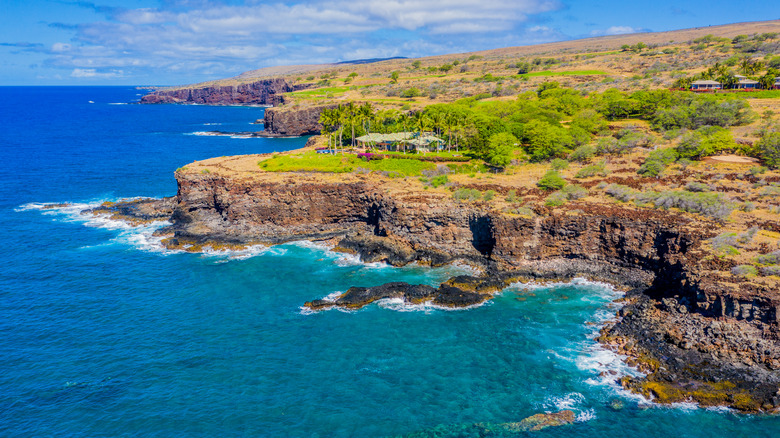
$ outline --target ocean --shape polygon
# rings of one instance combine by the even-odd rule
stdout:
[[[336,310],[313,313],[302,310],[303,303],[357,286],[372,286],[395,280],[435,285],[453,275],[469,272],[464,266],[395,268],[380,264],[367,264],[307,241],[232,253],[190,254],[163,250],[152,233],[161,224],[139,227],[78,214],[81,209],[109,200],[175,195],[174,170],[192,161],[216,156],[281,151],[302,147],[307,138],[279,139],[214,137],[195,134],[209,130],[244,131],[260,129],[250,123],[263,116],[263,108],[126,104],[137,100],[142,92],[131,87],[0,87],[0,240],[7,243],[0,256],[0,437],[289,437],[481,436],[485,425],[516,422],[535,414],[571,408],[577,415],[576,423],[532,433],[539,436],[594,437],[634,435],[653,437],[770,437],[780,433],[779,417],[742,415],[723,409],[700,409],[693,405],[657,406],[619,389],[612,373],[634,373],[593,340],[601,324],[614,315],[620,293],[602,284],[579,281],[554,286],[514,285],[483,306],[454,311],[385,301],[351,312]],[[43,209],[49,203],[69,204],[55,209]]]

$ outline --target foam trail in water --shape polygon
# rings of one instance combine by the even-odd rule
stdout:
[[[94,215],[85,211],[102,205],[107,199],[93,202],[65,203],[58,204],[46,203],[29,203],[18,207],[16,211],[29,211],[34,210],[41,211],[43,215],[56,217],[54,220],[71,223],[80,223],[88,227],[119,231],[118,235],[109,242],[129,245],[141,250],[167,254],[179,252],[166,249],[162,244],[163,237],[154,235],[155,231],[171,223],[164,221],[156,221],[141,225],[133,225],[125,221],[114,219],[105,214]],[[122,201],[128,201],[133,199],[122,199]]]

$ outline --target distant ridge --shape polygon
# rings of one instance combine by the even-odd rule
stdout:
[[[367,64],[385,61],[393,60],[408,59],[407,57],[391,57],[387,58],[376,58],[364,59],[345,61],[335,63],[335,65],[350,65]]]
[[[623,45],[632,45],[642,42],[649,45],[663,45],[675,42],[686,42],[710,34],[716,34],[722,37],[733,37],[740,34],[757,34],[767,32],[779,32],[780,20],[774,20],[734,23],[665,31],[602,36],[510,47],[488,49],[479,51],[438,55],[416,58],[424,62],[449,62],[463,56],[478,56],[494,60],[556,54],[586,53],[590,52],[616,50]],[[383,67],[388,72],[402,67],[402,61],[411,58],[401,57],[367,59],[318,64],[273,66],[247,71],[231,78],[218,79],[201,83],[168,88],[186,88],[190,89],[211,86],[235,85],[255,81],[261,79],[311,75],[341,66],[378,64],[384,62]]]

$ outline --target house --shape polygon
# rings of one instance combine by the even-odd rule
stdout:
[[[780,77],[779,77],[775,79],[774,87],[772,88],[776,89],[780,89]]]
[[[388,134],[372,133],[356,138],[359,146],[363,148],[374,148],[383,149],[389,151],[411,151],[428,152],[432,150],[440,150],[445,142],[431,133],[424,133],[421,135],[416,132],[402,132]]]
[[[691,83],[691,90],[696,91],[709,91],[718,90],[722,89],[722,83],[712,80],[698,80]]]
[[[745,79],[739,79],[739,80],[735,87],[737,89],[745,89],[752,90],[760,88],[759,82],[751,79],[743,78]]]

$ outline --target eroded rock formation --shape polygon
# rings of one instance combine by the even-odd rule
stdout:
[[[434,191],[408,191],[399,186],[361,175],[268,174],[260,172],[249,178],[191,171],[177,172],[178,192],[173,204],[168,244],[174,247],[260,243],[273,244],[302,239],[330,240],[341,250],[352,252],[367,261],[386,261],[397,266],[413,262],[438,265],[460,260],[484,268],[486,278],[452,280],[438,288],[400,283],[371,288],[354,287],[334,301],[315,300],[307,304],[314,309],[336,306],[359,307],[381,298],[402,298],[408,302],[427,300],[444,305],[468,305],[481,302],[511,278],[563,280],[580,275],[616,282],[634,289],[617,322],[604,329],[600,341],[631,357],[632,362],[650,373],[646,379],[623,380],[624,386],[666,402],[694,399],[705,404],[729,405],[745,411],[774,410],[780,406],[780,341],[777,334],[780,302],[775,291],[746,283],[721,281],[724,265],[704,248],[703,241],[716,233],[718,226],[675,213],[600,204],[578,203],[576,215],[539,210],[534,218],[511,215],[492,210],[487,203],[458,203],[446,194]],[[492,280],[498,287],[486,289]]]
[[[254,82],[236,85],[222,86],[208,86],[155,91],[142,97],[141,102],[145,104],[174,103],[216,105],[274,105],[279,103],[282,93],[291,92],[301,88],[290,84],[284,79],[277,78],[261,80]]]

